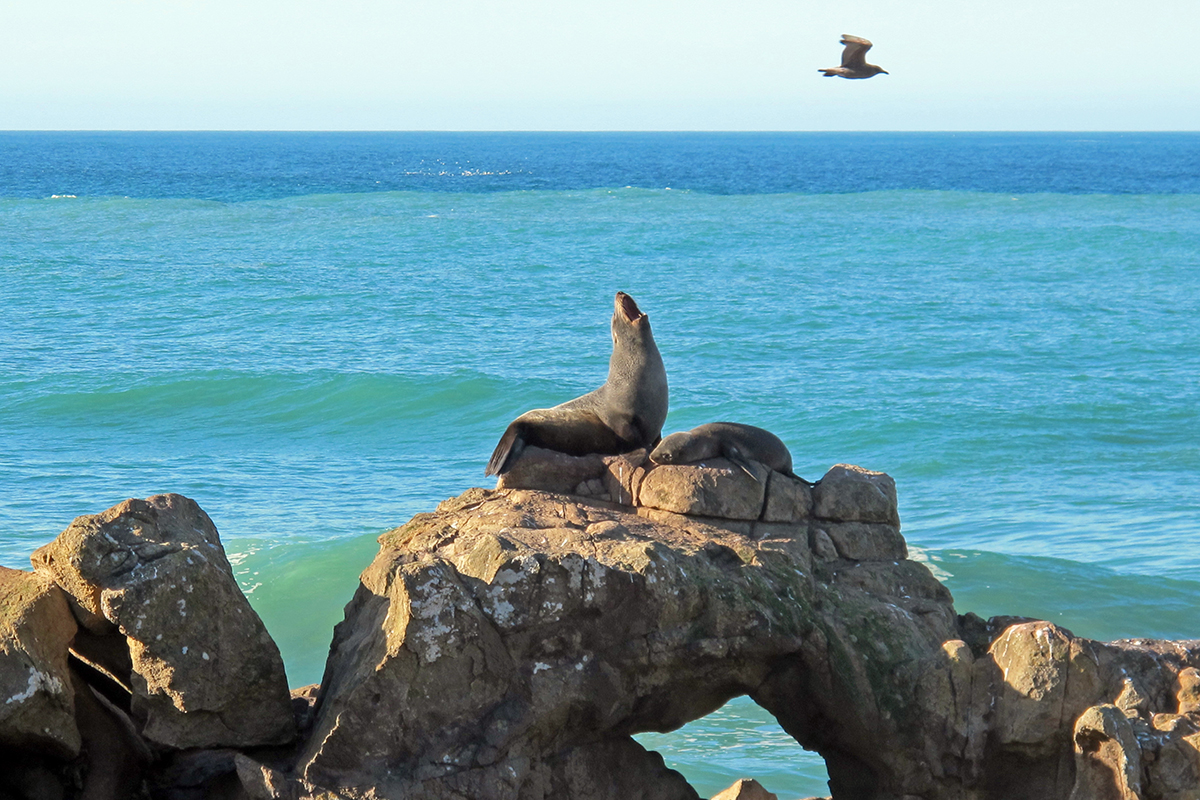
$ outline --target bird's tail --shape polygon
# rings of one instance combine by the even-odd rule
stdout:
[[[833,77],[837,74],[834,70],[830,69],[818,69],[818,72],[822,72],[825,77]]]

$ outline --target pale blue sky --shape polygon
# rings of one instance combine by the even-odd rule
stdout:
[[[1200,58],[1192,53],[1200,25],[1200,0],[1133,2],[1129,0],[910,0],[837,2],[801,0],[628,0],[576,2],[569,0],[428,0],[420,3],[372,0],[0,0],[0,129],[585,130],[1200,130]],[[839,63],[841,33],[863,35],[876,43],[868,59],[891,72],[863,82],[820,77],[816,69]]]

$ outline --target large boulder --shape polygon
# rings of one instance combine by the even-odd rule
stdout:
[[[58,538],[32,555],[35,570],[63,587],[73,598],[78,617],[91,636],[81,636],[75,647],[76,655],[131,691],[131,711],[147,740],[167,748],[240,747],[285,743],[295,736],[295,726],[280,652],[237,585],[214,524],[195,502],[178,494],[128,500],[100,514],[78,517]]]
[[[68,649],[76,633],[77,625],[69,609],[65,594],[47,578],[31,573],[0,567],[0,748],[10,748],[68,758],[79,754],[81,740],[75,717],[74,691],[68,667]]]

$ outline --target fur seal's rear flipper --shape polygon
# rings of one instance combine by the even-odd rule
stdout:
[[[574,455],[601,454],[618,454],[649,446],[659,439],[668,408],[668,391],[665,369],[651,331],[648,316],[641,312],[633,298],[622,292],[616,292],[611,326],[613,347],[607,381],[596,390],[550,409],[534,409],[521,415],[509,425],[496,447],[485,470],[485,475],[500,475],[507,471],[526,446],[531,445]]]
[[[515,460],[525,448],[525,442],[520,433],[520,426],[515,422],[508,426],[494,450],[485,469],[485,476],[498,475],[506,470],[510,458]]]
[[[746,462],[750,460],[759,462],[771,469],[793,477],[791,452],[778,437],[762,428],[738,423],[716,422],[698,426],[689,431],[673,433],[664,438],[650,454],[650,460],[660,464],[688,464],[722,456],[758,480]]]

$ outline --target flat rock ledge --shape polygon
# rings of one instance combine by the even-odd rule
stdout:
[[[472,489],[386,534],[333,636],[323,681],[288,694],[277,651],[233,581],[214,529],[197,505],[175,494],[128,502],[75,524],[34,557],[35,573],[0,570],[0,798],[336,798],[372,800],[696,800],[696,790],[631,735],[677,728],[744,694],[766,708],[798,743],[824,757],[834,800],[1200,799],[1200,641],[1090,641],[1044,621],[957,614],[950,595],[922,563],[908,559],[890,476],[840,464],[815,484],[763,469],[753,476],[719,460],[699,466],[653,467],[640,455],[576,458],[527,452],[496,490]],[[750,779],[719,796],[762,799],[771,795]]]

